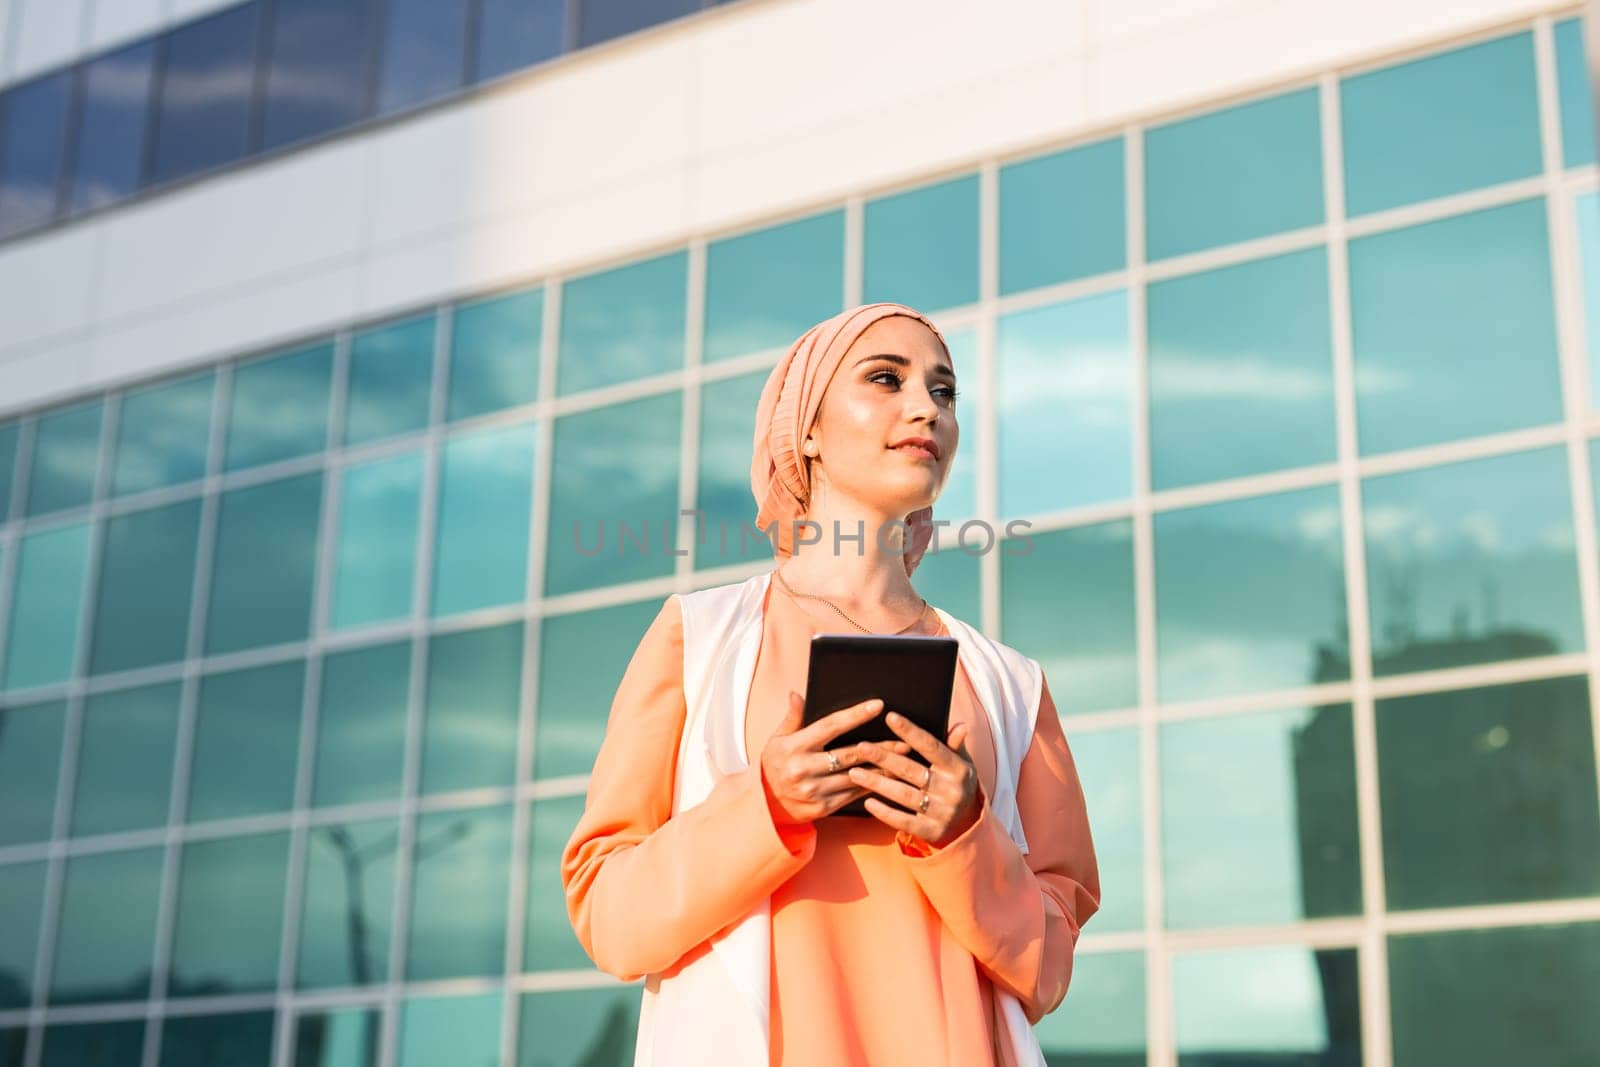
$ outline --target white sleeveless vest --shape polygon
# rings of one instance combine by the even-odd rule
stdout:
[[[669,978],[647,975],[641,1006],[634,1067],[758,1067],[769,1063],[770,905],[767,901],[712,939],[711,950]],[[746,770],[746,707],[762,635],[763,603],[771,571],[750,579],[680,595],[684,641],[684,688],[687,712],[678,754],[673,814],[702,802],[721,778]],[[1042,688],[1042,670],[1037,661],[991,639],[941,609],[935,609],[959,645],[958,657],[990,722],[996,756],[996,778],[989,806],[1024,854],[1028,850],[1014,794],[1020,766],[1031,741]],[[1045,1067],[1042,1052],[1018,999],[995,986],[998,1023],[1015,1062],[1023,1067]]]

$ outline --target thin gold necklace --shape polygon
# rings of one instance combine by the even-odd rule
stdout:
[[[788,584],[779,571],[775,569],[773,573],[779,583],[791,596],[817,600],[826,604],[853,626],[866,633],[878,635],[876,631],[872,631],[857,622],[830,600],[817,595],[798,593]],[[928,602],[922,597],[922,605],[918,615],[911,623],[887,636],[895,636],[903,633],[920,622],[926,612]]]

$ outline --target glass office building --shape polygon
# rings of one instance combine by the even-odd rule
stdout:
[[[1043,663],[1082,775],[1103,878],[1103,907],[1083,931],[1071,992],[1038,1029],[1051,1065],[1600,1063],[1600,197],[1581,25],[1570,9],[1457,23],[1350,15],[1365,28],[1297,74],[1261,70],[1244,90],[1191,56],[1180,72],[1213,89],[1109,122],[1059,121],[1045,107],[1020,148],[944,160],[926,138],[828,179],[845,190],[766,205],[751,162],[728,179],[729,210],[746,221],[601,243],[557,269],[525,271],[522,241],[559,231],[561,211],[501,245],[448,244],[475,224],[473,202],[516,202],[522,155],[462,161],[455,181],[407,170],[382,139],[479,123],[509,139],[607,134],[622,187],[633,137],[672,146],[683,130],[619,129],[619,100],[582,81],[596,65],[639,72],[627,119],[649,117],[658,52],[747,46],[827,31],[846,0],[754,0],[688,16],[689,4],[307,2],[232,5],[0,86],[0,1067],[630,1064],[640,989],[594,971],[566,922],[558,856],[582,805],[616,682],[670,592],[735,581],[769,566],[747,479],[756,396],[784,347],[813,322],[859,301],[903,301],[946,329],[964,394],[951,483],[935,513],[952,523],[915,575],[932,602],[967,618]],[[232,221],[208,232],[206,197],[332,203],[319,219],[380,226],[389,184],[373,203],[314,178],[316,160],[372,141],[361,162],[398,187],[449,200],[448,225],[410,230],[405,285],[371,268],[360,299],[331,299],[319,265],[303,284],[282,247],[298,223]],[[161,310],[188,281],[139,272],[137,238],[170,240],[205,272],[263,255],[278,274],[265,297],[240,283]],[[100,325],[52,334],[27,279],[97,262],[117,275],[70,308]],[[1122,27],[1131,42],[1251,32],[1272,44],[1289,23],[1233,24],[1200,2]],[[1159,50],[1081,55],[1160,98]],[[558,93],[544,126],[497,128],[482,113]],[[11,0],[12,58],[49,0]],[[792,99],[788,122],[849,126],[850,115]],[[296,91],[318,69],[355,79],[315,95]],[[606,200],[617,233],[654,225]],[[927,82],[929,110],[962,106]]]

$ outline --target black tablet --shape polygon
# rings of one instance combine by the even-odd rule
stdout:
[[[942,741],[947,739],[958,643],[953,637],[917,635],[858,635],[829,633],[812,636],[803,722],[810,725],[831,713],[873,698],[882,698],[886,711],[897,711]],[[833,740],[829,748],[844,748],[860,741],[900,741],[881,715]],[[860,799],[839,810],[836,814],[871,817]],[[909,757],[925,765],[928,761],[913,749]]]

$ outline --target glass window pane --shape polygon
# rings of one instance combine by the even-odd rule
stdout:
[[[1578,676],[1378,700],[1376,705],[1379,785],[1382,802],[1385,878],[1390,909],[1446,907],[1592,895],[1600,890],[1600,815],[1587,680]]]
[[[687,252],[679,251],[563,282],[557,391],[561,396],[672,371],[683,367],[687,284]]]
[[[429,420],[437,316],[431,313],[355,334],[351,346],[344,444],[352,445],[425,428]]]
[[[160,1067],[268,1067],[272,1062],[274,1015],[272,1010],[218,1015],[170,1016],[164,1020],[161,1044]]]
[[[264,991],[276,989],[289,833],[281,832],[186,843],[183,851],[168,993],[174,996],[215,995]]]
[[[866,202],[864,216],[864,302],[892,301],[903,303],[926,313],[973,303],[979,296],[979,177],[974,174]]]
[[[1531,176],[1543,170],[1532,33],[1523,32],[1344,79],[1340,85],[1347,213],[1353,216]]]
[[[1318,90],[1309,88],[1152,128],[1145,133],[1146,256],[1155,260],[1320,224],[1325,217]]]
[[[330,627],[337,629],[409,617],[412,610],[424,458],[419,450],[345,467],[342,478],[340,512],[333,583]]]
[[[1438,1062],[1471,1067],[1516,1063],[1582,1064],[1600,1061],[1600,1014],[1594,1010],[1594,990],[1600,987],[1600,923],[1518,926],[1389,936],[1387,949],[1392,1037],[1395,1064]]]
[[[0,524],[8,519],[10,512],[10,503],[16,483],[16,473],[20,448],[20,424],[15,421],[0,425]]]
[[[658,598],[633,603],[545,617],[542,621],[534,777],[546,778],[589,773],[599,749],[610,708],[634,648],[663,606]]]
[[[1589,404],[1592,409],[1600,409],[1600,192],[1590,192],[1577,195],[1573,200],[1576,225],[1582,286],[1582,311],[1585,321],[1585,338],[1588,356],[1589,380]],[[0,459],[3,459],[3,447],[0,447]]]
[[[47,862],[0,865],[0,914],[7,916],[8,921],[0,926],[0,1010],[26,1009],[31,1005],[33,994],[33,979],[42,913]]]
[[[1203,1067],[1223,1063],[1293,1063],[1300,1067],[1343,1067],[1361,1062],[1361,1040],[1358,963],[1356,949],[1310,949],[1295,945],[1178,953],[1173,960],[1174,1025],[1179,1067]]]
[[[66,863],[50,993],[51,1004],[142,999],[149,995],[164,855],[163,847],[73,856]]]
[[[631,1064],[638,1026],[640,991],[635,985],[589,989],[530,993],[521,996],[516,1067],[546,1067],[553,1064],[582,1064],[588,1067],[626,1067]]]
[[[0,239],[51,222],[58,213],[73,81],[72,69],[65,69],[13,87],[0,94]]]
[[[201,683],[193,745],[188,820],[194,822],[284,811],[293,805],[305,664],[294,661],[206,676]]]
[[[25,1067],[25,1059],[28,1031],[26,1027],[20,1026],[0,1027],[0,1064],[4,1067]]]
[[[567,14],[567,0],[480,0],[474,82],[485,81],[559,55],[565,50]]]
[[[142,1018],[104,1022],[48,1026],[44,1031],[41,1067],[122,1067],[140,1062],[146,1024]]]
[[[1562,414],[1546,213],[1542,197],[1353,240],[1349,247],[1353,341],[1358,409],[1358,435],[1363,455],[1559,421]]]
[[[115,496],[195,481],[206,476],[215,375],[209,371],[179,381],[128,393],[121,402],[112,489]]]
[[[976,626],[982,615],[980,556],[956,547],[941,549],[931,547],[920,562],[913,577],[914,586],[930,603]]]
[[[533,473],[538,426],[531,422],[454,435],[446,439],[441,460],[431,608],[433,617],[524,601],[527,583]]]
[[[698,0],[573,0],[579,7],[578,47],[585,47],[688,14],[700,6]]]
[[[509,806],[467,811],[447,811],[418,815],[406,979],[413,981],[502,974],[504,959],[512,817]],[[450,1057],[450,1062],[460,1062],[463,1056]],[[420,1060],[421,1065],[438,1060]]]
[[[297,1020],[293,1056],[294,1067],[378,1067],[378,1052],[383,1014],[378,1009],[350,1008],[341,1010],[302,1012]]]
[[[1003,166],[999,170],[999,290],[1001,295],[1123,269],[1126,259],[1124,151],[1122,138],[1112,139]]]
[[[1127,498],[1132,490],[1133,365],[1126,291],[1120,290],[1001,316],[996,327],[998,510],[1002,519]]]
[[[150,165],[146,184],[154,185],[201,172],[238,160],[247,154],[255,94],[259,3],[252,1],[179,26],[163,37],[162,62]]]
[[[399,826],[393,818],[356,823],[341,823],[313,826],[308,831],[299,947],[297,984],[301,988],[382,985],[388,980],[392,917]]]
[[[321,700],[317,723],[313,804],[319,807],[399,799],[406,741],[411,645],[408,639],[387,644],[332,653],[322,660]]]
[[[1069,993],[1059,1008],[1035,1025],[1035,1031],[1050,1067],[1143,1067],[1146,1062],[1145,966],[1142,952],[1088,953],[1080,951],[1075,955]]]
[[[1001,558],[1001,640],[1039,661],[1049,681],[1052,696],[1062,714],[1130,707],[1138,703],[1132,520],[1122,520],[1044,533],[1026,533],[1005,543]]]
[[[522,967],[523,971],[580,970],[592,967],[592,962],[575,936],[566,908],[566,898],[560,872],[562,852],[584,809],[585,798],[581,795],[536,801],[531,806],[526,931]]]
[[[51,701],[28,706],[0,707],[0,846],[43,841],[51,838],[66,714],[65,701]]]
[[[1154,518],[1159,694],[1164,703],[1342,681],[1350,676],[1339,489],[1328,486],[1160,513]]]
[[[421,793],[429,794],[481,787],[510,785],[513,781],[523,659],[523,623],[519,621],[506,625],[434,636],[430,642],[422,746]]]
[[[1365,480],[1362,486],[1374,672],[1376,676],[1581,650],[1584,646],[1567,463],[1560,447],[1473,460]]]
[[[77,760],[71,835],[80,836],[155,828],[167,824],[182,687],[182,682],[172,682],[88,696],[85,700]]]
[[[1156,490],[1332,461],[1337,457],[1327,257],[1320,247],[1151,284],[1147,295],[1152,483]]]
[[[534,402],[539,394],[544,289],[539,287],[462,305],[452,313],[447,408],[447,419],[452,421]]]
[[[1593,110],[1592,91],[1583,40],[1582,19],[1572,18],[1556,24],[1554,31],[1561,117],[1563,157],[1564,165],[1569,168],[1594,163],[1596,159],[1596,128]]]
[[[225,468],[230,471],[319,452],[326,447],[333,344],[323,343],[238,365],[233,373],[226,451]]]
[[[1350,705],[1338,704],[1166,723],[1160,727],[1166,920],[1167,927],[1196,929],[1239,924],[1283,924],[1330,916],[1359,914],[1362,906],[1355,784],[1354,735]]]
[[[816,323],[843,310],[844,270],[844,211],[837,210],[709,243],[707,250],[703,362],[710,363],[765,350],[786,348]]]
[[[117,201],[133,194],[138,187],[152,101],[156,40],[143,40],[110,53],[93,58],[83,68],[81,84],[81,112],[74,138],[69,209],[75,213]]]
[[[274,0],[263,106],[263,148],[268,149],[347,127],[370,114],[368,80],[375,48],[380,0]]]
[[[79,626],[90,539],[87,522],[27,534],[19,544],[12,598],[4,687],[14,689],[65,682],[72,676],[76,661]]]
[[[99,456],[103,403],[96,400],[42,415],[36,425],[26,514],[32,516],[88,504],[93,496]]]
[[[224,493],[219,503],[216,550],[207,623],[206,652],[211,655],[304,639],[309,631],[323,477],[319,471]],[[272,567],[260,565],[270,558]]]
[[[1145,926],[1143,888],[1142,808],[1139,731],[1133,727],[1112,730],[1068,731],[1069,742],[1084,791],[1102,884],[1102,906],[1093,919],[1100,933],[1141,930]]]
[[[675,392],[560,417],[555,424],[545,594],[554,596],[587,588],[669,575],[674,571],[678,523],[678,477],[682,396]]]
[[[756,409],[768,372],[760,371],[734,378],[708,382],[701,386],[697,489],[697,526],[694,550],[697,570],[752,560],[773,558],[772,542],[756,525],[756,506],[750,486],[750,464]]]
[[[194,498],[163,507],[113,516],[106,524],[90,658],[90,673],[101,674],[183,660],[188,642],[196,553],[201,517],[201,500]]]
[[[467,22],[467,0],[388,0],[385,12],[378,94],[378,114],[387,114],[443,96],[459,88],[464,81]]]

